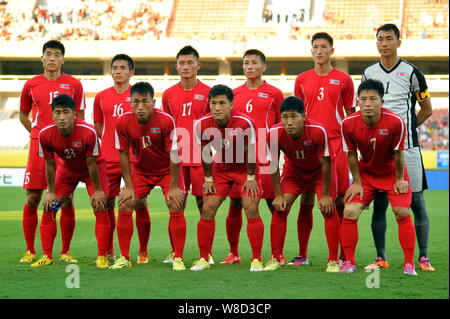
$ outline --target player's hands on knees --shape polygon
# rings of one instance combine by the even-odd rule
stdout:
[[[284,195],[277,195],[272,202],[272,206],[278,211],[283,211],[286,209],[287,203],[286,198],[285,200]]]
[[[254,197],[258,197],[260,191],[258,187],[257,182],[253,180],[246,180],[246,181],[243,185],[241,192],[245,190],[246,191],[245,195],[247,196]]]
[[[131,199],[132,204],[134,201],[134,190],[133,188],[123,187],[120,193],[119,194],[118,205],[120,205],[124,203],[128,200]]]
[[[402,194],[407,193],[409,189],[409,184],[407,181],[403,180],[397,180],[394,186],[394,191],[397,195],[398,193]]]
[[[345,203],[350,203],[354,197],[355,196],[359,194],[361,201],[363,198],[363,190],[362,185],[353,183],[346,191],[344,199]]]
[[[95,211],[103,211],[107,209],[107,199],[103,191],[101,190],[97,190],[96,192],[95,190],[91,198],[91,204]]]
[[[329,216],[333,213],[334,207],[334,202],[331,196],[327,195],[323,195],[319,201],[318,200],[318,205],[319,209],[325,216]]]
[[[216,191],[214,182],[210,181],[205,181],[202,187],[202,190],[204,194],[214,194]]]
[[[184,201],[185,197],[185,192],[180,189],[179,187],[174,187],[176,188],[169,188],[169,190],[167,194],[167,200],[170,206],[174,209],[179,210],[183,208]]]
[[[54,192],[47,192],[46,194],[46,198],[43,204],[43,207],[44,211],[49,212],[53,211],[52,210],[52,208],[53,202],[58,200],[58,198]]]

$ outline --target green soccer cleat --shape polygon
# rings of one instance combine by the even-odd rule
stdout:
[[[254,259],[251,263],[250,271],[253,272],[258,272],[263,270],[264,268],[263,262],[257,259]]]
[[[23,254],[21,260],[20,258],[20,263],[29,263],[33,262],[36,258],[36,254],[31,253],[29,250]]]
[[[329,261],[327,265],[326,272],[333,273],[337,273],[341,270],[340,269],[338,262],[334,261]]]
[[[267,262],[265,266],[262,270],[265,271],[272,271],[280,268],[281,267],[280,263],[277,259],[272,256],[272,258]]]
[[[77,261],[73,255],[69,252],[69,251],[61,255],[60,260],[70,263],[77,263]]]
[[[127,268],[131,268],[132,266],[131,262],[124,257],[122,256],[121,256],[114,262],[115,263],[108,268],[111,269],[118,269]]]
[[[174,252],[170,253],[163,261],[163,263],[173,263],[174,259]]]
[[[43,255],[39,260],[32,264],[31,263],[31,267],[41,267],[51,265],[54,263],[53,259],[48,258],[48,256],[47,255]]]
[[[194,261],[193,265],[190,269],[190,270],[195,271],[201,271],[205,269],[209,269],[210,268],[210,264],[204,258],[200,258],[199,260]]]
[[[182,258],[178,257],[176,257],[173,262],[173,270],[177,271],[181,271],[186,269]]]

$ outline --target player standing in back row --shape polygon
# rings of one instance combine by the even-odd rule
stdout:
[[[193,124],[196,120],[209,111],[208,104],[208,95],[210,87],[197,79],[197,73],[201,67],[199,59],[199,54],[196,49],[190,46],[185,46],[176,54],[176,68],[182,81],[167,89],[163,94],[162,99],[162,106],[163,110],[174,118],[180,139],[182,168],[186,191],[190,190],[190,185],[192,185],[192,195],[196,197],[196,201],[200,216],[203,204],[202,189],[204,178],[200,155],[200,146],[194,141]],[[172,253],[162,262],[167,263],[173,263],[174,249],[172,242],[172,238],[170,238],[172,246]],[[209,253],[208,262],[214,264],[211,252],[212,248],[212,241]]]
[[[419,266],[422,271],[435,271],[428,259],[429,222],[423,195],[423,191],[428,188],[418,140],[417,127],[424,123],[432,114],[430,96],[424,75],[419,69],[410,63],[398,57],[397,51],[401,44],[399,29],[393,24],[386,24],[377,29],[377,47],[380,54],[380,61],[364,70],[362,80],[373,79],[383,82],[385,90],[384,97],[385,103],[384,107],[401,116],[406,124],[406,135],[404,157],[411,183],[412,193],[411,208],[414,214],[414,221],[419,249]],[[367,266],[368,269],[388,267],[385,250],[386,212],[388,201],[384,192],[379,192],[374,201],[374,210],[372,218],[372,230],[378,257],[372,264]],[[416,102],[418,102],[420,109],[417,115],[415,111]]]
[[[19,262],[32,262],[36,257],[34,244],[36,230],[38,223],[37,209],[41,199],[43,190],[48,189],[45,175],[45,160],[39,156],[38,147],[38,136],[41,129],[48,125],[53,124],[52,111],[51,105],[54,98],[61,94],[67,94],[74,99],[76,115],[80,120],[84,118],[85,101],[83,88],[80,81],[69,75],[62,73],[61,69],[64,62],[65,47],[60,41],[50,40],[43,45],[42,53],[43,73],[27,81],[21,93],[20,102],[20,122],[30,133],[30,144],[27,167],[25,173],[23,188],[26,189],[26,200],[23,210],[23,227],[26,244],[26,252]],[[70,199],[63,204],[60,222],[62,242],[61,259],[68,262],[76,262],[75,258],[70,254],[69,249],[75,226],[74,208]],[[28,119],[31,111],[33,120]]]
[[[343,197],[349,185],[349,173],[347,155],[343,151],[341,133],[341,125],[345,116],[355,112],[355,97],[353,81],[349,75],[337,69],[331,65],[331,56],[334,52],[332,36],[324,32],[320,32],[313,35],[311,41],[312,47],[311,51],[314,62],[314,68],[298,75],[295,84],[294,95],[302,99],[305,105],[305,117],[322,123],[328,132],[332,151],[331,160],[336,166],[338,189],[335,203],[337,212],[342,222],[344,207]],[[314,193],[302,195],[298,220],[299,255],[289,265],[305,265],[309,263],[307,256],[309,239],[313,223]],[[345,259],[342,247],[339,259]]]

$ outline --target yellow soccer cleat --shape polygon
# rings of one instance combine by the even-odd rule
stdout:
[[[170,253],[163,261],[163,263],[173,263],[174,257],[174,252]]]
[[[101,269],[108,268],[109,268],[110,264],[110,263],[106,256],[97,256],[96,263],[97,268],[103,268]]]
[[[194,261],[193,265],[190,269],[190,270],[195,271],[201,271],[205,269],[209,269],[210,268],[210,264],[204,258],[200,258],[199,260]]]
[[[53,259],[48,258],[48,256],[47,255],[43,255],[39,260],[32,264],[31,263],[31,267],[39,267],[51,265],[55,262],[53,262]]]
[[[181,271],[186,269],[183,261],[182,258],[178,257],[176,257],[173,262],[173,270],[177,271]]]
[[[122,255],[120,258],[115,261],[113,265],[108,268],[113,269],[130,268],[132,267],[132,266],[131,262],[124,257]]]
[[[148,259],[147,253],[145,252],[139,252],[138,255],[137,260],[137,264],[147,264],[149,260]]]
[[[272,256],[272,258],[267,262],[265,266],[262,270],[265,271],[270,271],[278,269],[281,267],[280,263],[277,259]]]
[[[208,262],[210,265],[214,265],[215,263],[213,258],[211,254],[208,254]]]
[[[28,263],[33,262],[36,258],[36,254],[31,253],[29,250],[23,254],[21,259],[20,260],[21,263]]]
[[[77,263],[77,261],[73,255],[69,252],[69,251],[61,255],[60,260],[70,263]]]
[[[264,268],[263,262],[257,259],[253,259],[251,263],[250,271],[253,272],[258,272],[263,270]]]
[[[334,261],[329,261],[327,265],[326,272],[333,273],[337,273],[341,270],[340,269],[338,262]]]

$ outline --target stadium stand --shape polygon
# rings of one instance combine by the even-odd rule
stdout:
[[[449,14],[448,1],[420,0],[405,0],[405,12],[403,20],[402,29],[405,38],[410,39],[431,39],[435,38],[444,39],[448,39],[449,32],[448,27],[448,20]]]

